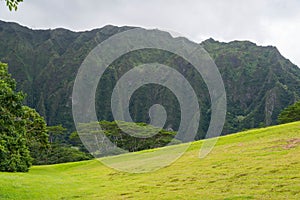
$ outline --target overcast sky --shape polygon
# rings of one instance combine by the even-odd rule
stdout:
[[[194,41],[199,42],[210,37],[220,41],[245,40],[249,40],[261,45],[271,45],[276,46],[283,55],[294,63],[300,66],[300,0],[25,0],[21,3],[17,12],[9,12],[4,0],[0,0],[0,20],[16,22],[34,29],[45,29],[61,27],[76,31],[89,30],[102,27],[108,24],[120,26],[128,25],[149,28],[158,28],[164,30],[173,30]]]

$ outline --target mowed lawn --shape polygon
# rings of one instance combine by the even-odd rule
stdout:
[[[129,173],[117,171],[107,167],[97,160],[45,166],[35,166],[31,168],[29,173],[0,173],[0,199],[102,199],[229,199],[300,199],[300,122],[247,131],[223,137],[218,140],[217,144],[211,153],[203,159],[199,159],[199,150],[203,141],[194,142],[183,156],[171,165],[150,173]],[[124,162],[121,155],[120,166]]]

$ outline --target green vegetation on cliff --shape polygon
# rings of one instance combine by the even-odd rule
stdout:
[[[65,29],[43,30],[32,30],[14,23],[0,22],[0,37],[6,40],[0,40],[0,60],[7,63],[11,66],[10,71],[18,83],[19,89],[27,93],[26,104],[36,109],[44,117],[49,125],[63,124],[70,132],[74,131],[74,127],[71,110],[72,104],[71,100],[73,84],[77,71],[85,57],[95,46],[114,34],[130,29],[130,27],[124,27],[106,26],[102,28],[84,32],[73,32]],[[219,42],[209,38],[201,44],[209,53],[217,65],[222,76],[227,94],[228,108],[226,123],[223,132],[225,134],[255,127],[272,125],[277,123],[277,117],[281,110],[299,100],[300,94],[300,69],[282,56],[276,48],[271,46],[262,47],[247,41],[235,41],[227,43]],[[201,110],[201,118],[197,139],[203,138],[210,119],[210,100],[207,88],[200,75],[196,73],[192,66],[184,60],[168,52],[148,49],[129,53],[116,60],[103,75],[98,86],[98,91],[96,97],[97,115],[99,120],[113,121],[110,103],[111,94],[117,80],[127,71],[140,64],[154,61],[171,66],[184,75],[196,92]],[[154,84],[141,87],[134,94],[130,103],[130,110],[133,121],[149,123],[148,109],[154,104],[158,103],[165,106],[168,116],[165,128],[171,128],[177,131],[180,121],[180,111],[178,102],[174,95],[168,89]]]

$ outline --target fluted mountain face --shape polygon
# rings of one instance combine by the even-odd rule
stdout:
[[[32,30],[14,23],[0,22],[0,61],[9,64],[9,70],[17,81],[19,89],[27,93],[26,104],[37,109],[40,114],[44,116],[50,125],[62,124],[74,131],[71,106],[71,100],[73,84],[78,70],[82,62],[87,55],[95,46],[114,34],[130,29],[130,27],[124,27],[106,26],[102,28],[84,32],[73,32],[65,29],[45,30]],[[266,125],[275,124],[277,116],[282,109],[298,100],[300,96],[300,69],[282,56],[276,48],[271,46],[262,47],[247,41],[235,41],[227,43],[222,43],[209,38],[201,44],[213,58],[221,73],[226,88],[228,108],[226,122],[223,133],[231,133],[239,130]],[[206,85],[189,63],[179,57],[175,57],[169,52],[148,49],[134,52],[124,55],[113,63],[103,75],[99,83],[97,91],[96,106],[99,120],[113,120],[110,104],[111,93],[117,80],[131,68],[143,63],[159,62],[175,68],[188,80],[198,95],[199,102],[201,109],[201,118],[198,138],[202,138],[207,128],[210,118],[210,101]],[[154,103],[159,103],[165,106],[168,115],[166,126],[176,130],[180,122],[180,107],[176,98],[169,89],[157,85],[146,85],[136,91],[130,102],[130,110],[132,117],[135,121],[149,122],[148,110]]]
[[[233,128],[237,130],[254,127],[261,125],[270,125],[276,123],[276,119],[279,113],[283,108],[299,99],[300,87],[300,69],[282,56],[276,48],[271,46],[263,47],[256,46],[255,44],[247,41],[236,41],[228,43],[221,43],[210,39],[201,43],[210,54],[215,61],[222,75],[226,88],[228,104],[228,111],[227,120],[229,127],[225,128]]]

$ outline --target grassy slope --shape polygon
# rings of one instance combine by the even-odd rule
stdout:
[[[106,167],[96,160],[47,166],[33,166],[29,173],[0,173],[0,199],[128,199],[254,199],[300,199],[300,122],[248,131],[220,138],[210,155],[203,159],[198,158],[199,149],[201,145],[201,141],[193,143],[187,152],[178,160],[170,166],[164,168],[154,172],[141,174],[132,174],[116,171]]]

